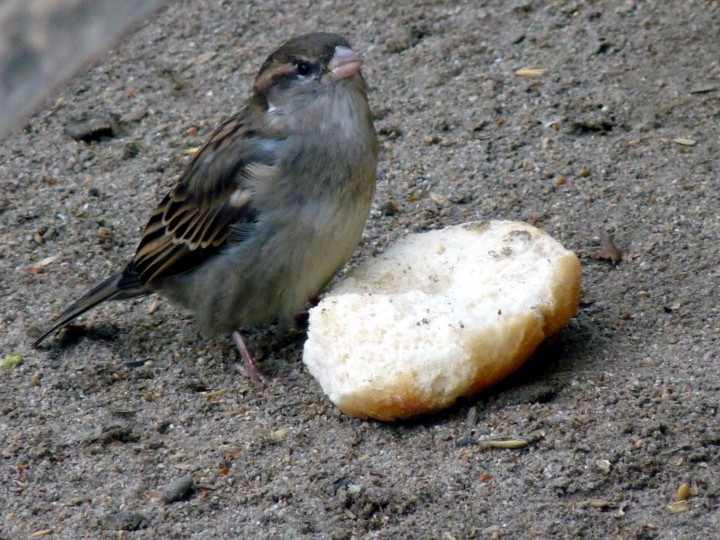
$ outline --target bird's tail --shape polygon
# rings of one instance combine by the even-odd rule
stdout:
[[[58,317],[54,320],[49,329],[45,332],[34,342],[34,346],[38,346],[43,341],[52,333],[66,326],[79,316],[103,302],[108,300],[127,299],[145,295],[150,292],[141,285],[136,275],[129,274],[126,269],[115,274],[100,284],[70,306]]]

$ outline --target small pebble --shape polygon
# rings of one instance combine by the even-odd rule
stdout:
[[[282,428],[272,432],[270,435],[270,441],[276,444],[282,442],[288,435],[290,430],[286,428]]]
[[[102,139],[115,137],[118,133],[118,116],[111,114],[94,113],[76,121],[69,121],[66,126],[65,131],[66,135],[74,140],[88,143],[100,141]]]
[[[397,214],[400,210],[397,204],[393,200],[388,200],[381,205],[380,208],[382,215],[387,216],[393,216]]]
[[[169,504],[182,500],[190,495],[194,487],[194,481],[192,475],[188,475],[177,479],[162,489],[160,493],[160,498],[164,503]]]
[[[476,407],[470,407],[467,413],[465,422],[467,426],[472,427],[476,426],[478,422],[478,413]]]
[[[110,514],[106,517],[106,524],[109,529],[127,531],[136,531],[147,526],[147,518],[142,514],[138,512],[132,512],[118,511]]]

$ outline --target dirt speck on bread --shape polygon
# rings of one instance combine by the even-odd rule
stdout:
[[[720,10],[716,2],[509,2],[403,5],[390,1],[313,3],[191,1],[173,3],[67,87],[0,147],[0,356],[19,354],[23,361],[0,371],[0,538],[22,538],[52,530],[52,538],[97,538],[121,533],[136,538],[422,538],[640,538],[713,537],[720,526],[718,418],[720,317],[717,294],[720,230],[717,221],[720,163],[717,151]],[[583,289],[579,315],[550,343],[544,344],[519,372],[496,388],[436,416],[390,426],[347,418],[334,409],[299,360],[304,336],[268,329],[248,334],[248,345],[277,380],[260,388],[229,368],[237,360],[231,339],[204,339],[187,318],[164,302],[151,314],[152,299],[107,305],[82,320],[84,331],[33,350],[32,331],[131,257],[149,214],[191,158],[184,151],[199,145],[247,96],[255,73],[268,52],[291,35],[317,29],[340,31],[366,52],[365,70],[382,147],[377,199],[356,261],[380,252],[401,235],[469,221],[503,219],[526,221],[549,233],[582,257]],[[79,117],[131,118],[113,136],[87,142],[73,140],[65,131]],[[616,265],[594,258],[599,230],[609,230],[623,257]],[[184,477],[192,477],[194,488],[168,506],[158,497],[163,488]],[[529,445],[510,450],[467,441],[526,440]],[[543,68],[535,77],[515,75],[522,68]],[[27,272],[40,261],[57,256],[39,272]],[[684,483],[690,486],[686,500],[674,500]]]

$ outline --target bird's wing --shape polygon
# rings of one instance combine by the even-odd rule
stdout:
[[[266,172],[275,166],[278,149],[282,142],[271,138],[265,138],[261,132],[251,128],[252,109],[246,108],[220,125],[200,149],[172,191],[166,195],[149,220],[133,260],[126,270],[126,279],[144,284],[185,272],[199,265],[224,245],[233,230],[247,228],[257,220],[249,181],[259,165]]]

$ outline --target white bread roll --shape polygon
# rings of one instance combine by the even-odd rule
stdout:
[[[330,399],[345,413],[356,417],[388,420],[436,411],[450,405],[460,396],[471,395],[494,384],[516,370],[546,337],[559,331],[576,312],[579,301],[581,274],[578,258],[543,231],[521,222],[494,221],[470,223],[403,238],[380,256],[368,260],[330,290],[318,306],[310,310],[309,329],[303,355],[304,361]]]

